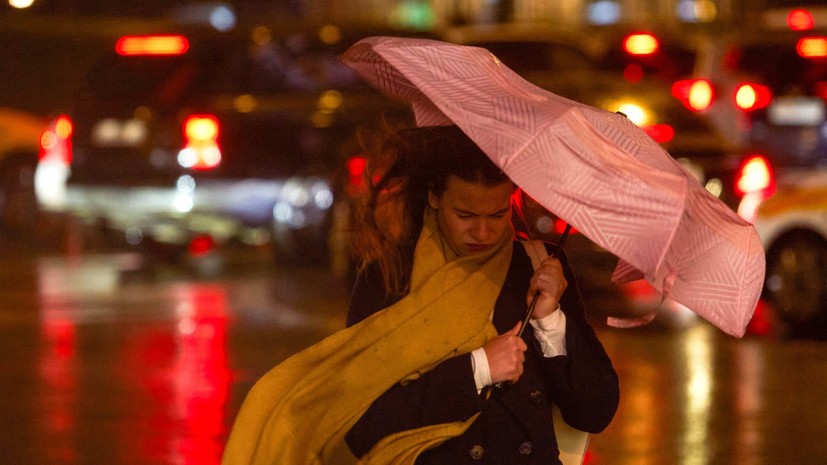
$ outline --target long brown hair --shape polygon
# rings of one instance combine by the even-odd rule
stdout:
[[[495,186],[510,179],[480,150],[475,143],[456,126],[431,126],[403,130],[384,134],[371,152],[365,173],[368,190],[354,210],[351,239],[353,251],[361,269],[372,262],[379,266],[387,293],[401,295],[407,291],[413,249],[421,231],[424,211],[427,206],[429,190],[438,196],[443,195],[449,176],[455,176],[468,182],[479,182],[489,186]]]

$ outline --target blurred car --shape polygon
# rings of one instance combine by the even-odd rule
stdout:
[[[38,206],[34,180],[38,157],[40,136],[47,123],[47,118],[28,112],[12,108],[0,108],[0,231],[9,235],[23,235],[32,233],[38,218]]]
[[[402,32],[325,24],[257,22],[224,31],[198,25],[175,25],[117,38],[109,52],[91,68],[63,121],[73,129],[62,139],[63,155],[51,153],[52,158],[71,162],[62,208],[88,224],[87,232],[102,229],[116,232],[124,243],[149,250],[159,247],[175,251],[202,250],[233,241],[256,246],[270,244],[280,258],[320,261],[331,259],[331,231],[336,229],[336,203],[348,178],[341,173],[347,159],[359,148],[354,139],[358,128],[375,126],[380,120],[406,122],[412,117],[407,107],[378,94],[338,61],[338,56],[355,41],[366,36]]]
[[[743,172],[745,185],[741,190],[746,192],[739,206],[739,214],[754,223],[767,253],[767,269],[764,292],[782,331],[791,334],[827,333],[827,283],[824,272],[827,261],[827,211],[824,204],[827,167],[827,25],[816,23],[811,11],[798,8],[779,11],[785,13],[781,29],[756,36],[741,37],[730,46],[737,59],[732,60],[732,69],[755,84],[761,103],[760,107],[743,115],[745,134]]]
[[[758,209],[754,224],[767,253],[767,266],[764,293],[783,333],[794,336],[827,336],[827,237],[827,169],[821,168],[790,177],[777,193],[762,203]]]

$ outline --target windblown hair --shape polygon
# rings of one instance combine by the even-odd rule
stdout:
[[[368,190],[354,211],[351,239],[353,250],[361,269],[374,262],[379,267],[388,294],[402,295],[408,291],[409,277],[412,267],[410,250],[414,248],[423,224],[424,211],[428,204],[428,191],[440,197],[445,191],[449,176],[455,176],[466,181],[494,187],[510,179],[487,157],[475,143],[456,126],[431,126],[407,129],[384,135],[371,151],[365,173]]]

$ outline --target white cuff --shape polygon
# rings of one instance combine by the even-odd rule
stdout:
[[[472,365],[477,392],[480,393],[484,387],[489,386],[491,383],[490,370],[486,354],[484,348],[479,348],[471,352],[472,360]]]
[[[534,334],[540,345],[545,357],[553,357],[567,354],[565,342],[566,318],[558,305],[558,309],[542,319],[531,320],[530,323],[534,330]]]

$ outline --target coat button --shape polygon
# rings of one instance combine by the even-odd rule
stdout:
[[[519,453],[522,455],[527,455],[531,454],[532,450],[532,443],[528,441],[524,441],[526,442],[521,443],[518,449]]]
[[[542,402],[543,396],[542,392],[538,390],[537,390],[530,392],[530,401],[534,404],[538,404]]]
[[[482,446],[478,445],[474,445],[470,450],[469,453],[472,459],[477,460],[481,460],[484,454],[484,450]]]

